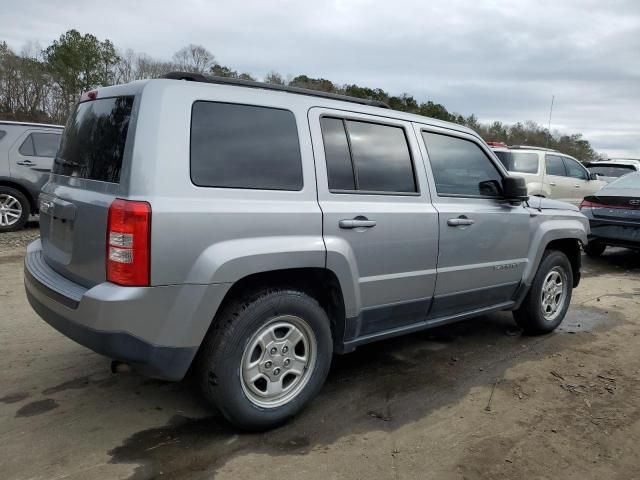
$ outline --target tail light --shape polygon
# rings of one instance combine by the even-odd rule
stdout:
[[[96,99],[98,94],[98,90],[92,90],[90,91],[85,92],[81,95],[80,102],[82,102],[90,100],[94,100]]]
[[[125,286],[150,286],[150,243],[151,221],[151,207],[149,203],[145,202],[116,199],[110,206],[108,214],[106,268],[108,281],[117,284]]]
[[[583,208],[594,208],[603,207],[603,205],[593,202],[589,200],[583,199],[579,207],[582,211]]]

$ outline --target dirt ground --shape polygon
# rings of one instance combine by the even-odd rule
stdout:
[[[22,283],[22,255],[26,242],[38,234],[33,230],[0,236],[0,477],[6,479],[109,479],[113,478],[320,479],[625,479],[640,478],[640,254],[612,248],[599,260],[585,260],[583,284],[575,290],[571,309],[560,330],[546,337],[521,337],[507,312],[478,318],[463,323],[363,347],[352,354],[336,358],[324,391],[300,416],[282,428],[263,434],[244,434],[233,430],[201,400],[195,387],[188,381],[176,384],[147,379],[135,374],[110,374],[109,361],[63,337],[38,318],[26,303]]]

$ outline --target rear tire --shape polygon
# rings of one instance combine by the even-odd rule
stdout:
[[[22,229],[28,220],[31,210],[30,202],[22,192],[14,188],[6,186],[0,186],[0,233],[14,231]]]
[[[571,264],[565,253],[555,250],[548,250],[543,257],[530,289],[521,306],[513,312],[516,323],[527,335],[539,335],[549,333],[556,329],[563,320],[570,305],[573,285],[573,277]]]
[[[300,291],[281,289],[260,291],[230,302],[217,317],[204,342],[198,361],[198,375],[203,393],[207,400],[217,407],[228,421],[241,429],[257,431],[273,428],[285,422],[299,412],[320,390],[328,374],[333,354],[333,343],[328,315],[314,298]]]
[[[603,254],[606,248],[606,244],[598,241],[592,241],[582,247],[587,256],[592,257],[597,257]]]

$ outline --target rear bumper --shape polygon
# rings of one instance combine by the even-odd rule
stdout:
[[[215,313],[227,289],[225,285],[184,285],[153,287],[122,287],[109,283],[103,283],[88,289],[70,281],[50,268],[44,260],[39,239],[28,247],[25,259],[25,287],[28,300],[34,310],[51,326],[76,342],[104,356],[129,363],[142,373],[152,377],[176,381],[182,379],[188,370]]]
[[[640,248],[640,224],[637,222],[630,222],[611,220],[600,220],[589,215],[590,227],[590,234],[588,237],[588,241],[598,241],[610,245],[621,246],[633,248]]]

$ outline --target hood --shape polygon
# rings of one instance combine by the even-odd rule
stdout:
[[[535,196],[531,196],[528,202],[529,206],[533,208],[545,210],[545,209],[566,210],[579,211],[578,207],[563,201],[556,200],[540,197]]]

